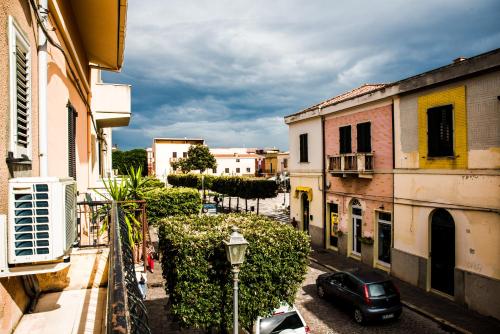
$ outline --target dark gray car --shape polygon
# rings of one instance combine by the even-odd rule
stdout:
[[[348,307],[352,313],[355,321],[361,324],[373,320],[380,320],[397,319],[401,315],[402,307],[399,291],[392,281],[387,277],[374,272],[365,271],[354,271],[322,274],[317,278],[316,283],[318,295],[323,298],[338,302],[339,305]]]

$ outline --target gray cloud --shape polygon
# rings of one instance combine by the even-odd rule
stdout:
[[[500,28],[498,24],[500,5],[497,1],[438,0],[432,1],[298,1],[286,0],[264,1],[175,0],[169,1],[129,1],[125,64],[122,74],[105,76],[110,81],[121,81],[133,84],[133,117],[130,128],[116,129],[114,139],[124,148],[150,145],[153,136],[185,136],[204,137],[210,144],[224,146],[277,146],[286,150],[287,129],[281,117],[365,83],[394,81],[448,63],[458,56],[470,56],[498,47],[500,43]]]

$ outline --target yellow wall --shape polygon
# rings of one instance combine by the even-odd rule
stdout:
[[[418,97],[418,127],[420,164],[420,168],[457,169],[463,169],[467,168],[467,122],[466,109],[465,86],[453,88]],[[442,157],[444,158],[427,158],[428,149],[427,144],[427,111],[429,108],[452,104],[453,106],[453,122],[454,158]]]

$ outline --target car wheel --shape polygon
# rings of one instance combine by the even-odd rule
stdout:
[[[320,284],[317,289],[318,296],[321,298],[324,298],[325,297],[325,293],[324,289]]]
[[[365,319],[363,314],[362,312],[359,308],[355,308],[353,313],[353,317],[356,323],[360,324],[364,324],[365,323]]]

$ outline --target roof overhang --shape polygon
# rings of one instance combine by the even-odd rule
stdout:
[[[86,51],[89,62],[93,66],[108,70],[119,71],[122,67],[124,55],[124,46],[126,26],[127,0],[71,0],[71,4],[83,44]]]

